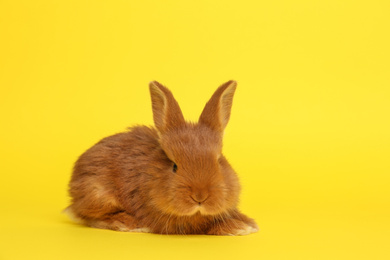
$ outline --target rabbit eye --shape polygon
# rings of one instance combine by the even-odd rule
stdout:
[[[174,169],[172,169],[175,174],[177,171],[177,166],[174,162],[173,168]]]

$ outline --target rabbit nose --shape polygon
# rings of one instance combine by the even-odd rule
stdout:
[[[199,205],[207,200],[209,196],[208,192],[204,191],[200,191],[202,192],[196,192],[192,194],[191,195],[192,200],[193,200],[199,204]]]

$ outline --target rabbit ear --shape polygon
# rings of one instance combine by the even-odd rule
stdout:
[[[175,128],[179,127],[185,124],[185,121],[181,110],[177,102],[174,98],[170,90],[169,90],[157,81],[152,81],[149,85],[152,103],[153,117],[155,125],[159,132],[163,133]]]
[[[236,81],[231,80],[225,83],[218,88],[215,92],[211,98],[207,103],[199,119],[199,123],[205,124],[213,129],[222,133],[224,130],[228,122],[230,117],[233,98],[237,85]]]

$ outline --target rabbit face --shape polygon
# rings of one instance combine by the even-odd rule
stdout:
[[[163,191],[164,194],[157,195],[158,201],[157,203],[161,209],[171,214],[187,216],[199,213],[203,215],[215,215],[225,211],[232,206],[232,202],[237,202],[238,192],[230,192],[229,185],[234,187],[234,180],[230,177],[232,169],[226,165],[225,159],[221,157],[222,143],[222,138],[218,133],[207,127],[200,125],[188,124],[187,126],[167,133],[161,136],[160,143],[168,159],[164,168],[164,175],[167,174],[168,178],[165,177],[166,183],[160,184],[166,187]]]

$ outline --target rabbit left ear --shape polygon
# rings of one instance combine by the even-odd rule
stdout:
[[[160,133],[164,133],[172,129],[174,129],[184,125],[185,121],[181,110],[177,102],[173,96],[170,90],[165,87],[157,81],[152,81],[149,85],[152,102],[152,106],[154,122],[156,127]]]
[[[207,103],[199,119],[199,123],[204,124],[217,131],[222,134],[230,118],[231,110],[233,99],[237,84],[237,82],[232,80],[225,83],[218,88],[215,92],[211,98]]]

